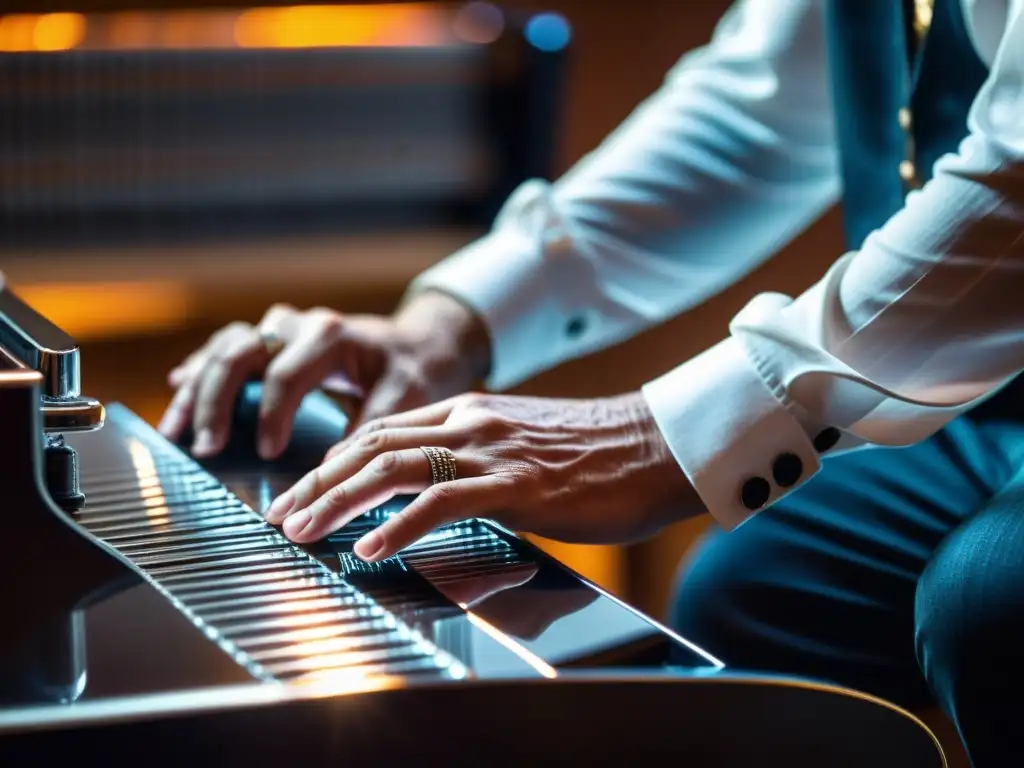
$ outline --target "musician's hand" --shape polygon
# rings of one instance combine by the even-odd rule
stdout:
[[[357,542],[356,554],[372,561],[387,557],[424,536],[439,525],[471,517],[490,517],[513,529],[569,541],[598,543],[623,542],[648,535],[676,520],[700,511],[696,495],[667,448],[641,393],[611,398],[574,400],[466,394],[368,424],[333,449],[324,463],[275,501],[266,514],[272,524],[282,523],[286,536],[300,543],[319,539],[395,495],[423,492],[402,512]],[[432,486],[431,466],[420,446],[441,446],[454,452],[458,479]]]
[[[284,305],[271,308],[259,324],[234,323],[221,330],[169,374],[169,382],[177,391],[161,422],[160,432],[176,442],[191,423],[195,437],[191,450],[198,457],[214,456],[228,443],[235,399],[247,380],[260,375],[264,383],[257,430],[257,451],[266,460],[278,456],[288,444],[296,410],[309,390],[319,387],[362,399],[363,405],[354,427],[371,420],[430,403],[469,389],[489,365],[489,342],[483,326],[468,309],[444,294],[427,292],[414,299],[394,317],[348,316],[326,309],[300,311]],[[273,350],[267,339],[276,341],[281,349]]]

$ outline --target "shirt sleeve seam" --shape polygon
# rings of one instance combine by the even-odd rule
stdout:
[[[812,420],[811,414],[796,401],[789,396],[784,384],[777,374],[772,370],[767,361],[748,345],[741,343],[741,347],[744,351],[754,370],[761,378],[780,406],[792,416],[806,433],[806,427]]]

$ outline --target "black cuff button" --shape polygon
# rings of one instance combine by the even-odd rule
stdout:
[[[565,327],[565,333],[570,338],[577,338],[583,334],[587,328],[587,323],[586,319],[580,316],[575,316],[568,321]]]
[[[800,478],[803,472],[803,463],[799,456],[792,453],[786,453],[777,457],[772,467],[773,477],[776,483],[780,486],[785,488],[794,485]]]
[[[744,482],[741,492],[741,501],[747,509],[754,510],[761,508],[768,502],[771,492],[771,487],[769,483],[766,479],[759,477],[754,477]]]
[[[823,430],[814,438],[813,443],[816,450],[820,453],[825,453],[837,444],[841,436],[840,431],[834,427],[828,427]]]

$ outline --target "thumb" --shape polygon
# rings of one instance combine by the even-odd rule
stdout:
[[[327,461],[345,449],[359,430],[371,422],[424,404],[426,398],[401,377],[388,373],[373,387],[352,419],[344,439],[328,451],[324,460]]]
[[[385,375],[371,391],[363,403],[353,427],[353,431],[362,427],[376,419],[380,419],[422,404],[421,399],[410,388],[406,382],[400,381],[398,376],[391,375]]]

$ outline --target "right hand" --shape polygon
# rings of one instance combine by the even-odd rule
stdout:
[[[168,374],[168,382],[177,391],[160,424],[160,433],[176,442],[191,424],[195,438],[190,451],[199,458],[218,454],[228,442],[235,399],[247,380],[260,375],[264,381],[257,428],[257,451],[264,460],[277,457],[288,444],[295,414],[305,394],[318,387],[363,400],[353,429],[370,420],[417,407],[461,393],[486,374],[489,358],[489,341],[481,321],[460,303],[444,294],[425,291],[393,317],[362,315],[346,316],[328,309],[299,310],[281,304],[270,309],[259,324],[233,323],[214,334],[209,341]],[[273,334],[285,344],[272,359],[264,335]]]

